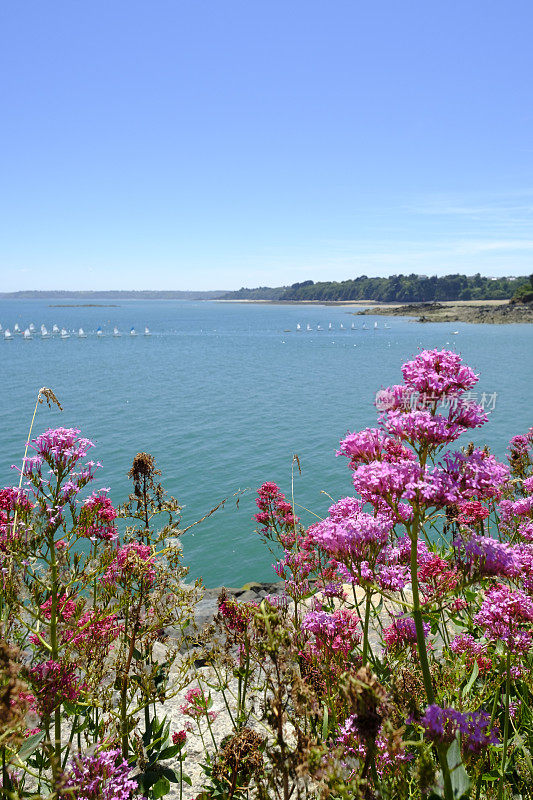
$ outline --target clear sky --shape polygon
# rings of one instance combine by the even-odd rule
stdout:
[[[515,275],[533,272],[533,5],[530,0],[450,0],[439,2],[424,0],[112,0],[27,0],[3,3],[0,13],[0,260],[3,289],[217,289],[401,273]]]

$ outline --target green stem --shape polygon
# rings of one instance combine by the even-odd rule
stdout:
[[[370,608],[370,594],[368,590],[366,591],[365,606],[365,617],[364,621],[363,642],[362,661],[364,666],[367,661],[369,646],[369,639],[368,634],[369,630]]]
[[[506,661],[506,684],[505,707],[505,714],[503,738],[503,746],[501,772],[498,789],[498,800],[502,800],[506,769],[509,727],[510,684],[510,662],[511,654],[510,649],[508,649]]]

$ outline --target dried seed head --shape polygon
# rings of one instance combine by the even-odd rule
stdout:
[[[156,475],[161,475],[160,471],[156,469],[156,462],[153,456],[144,452],[139,452],[133,460],[132,466],[127,476],[131,478],[137,483],[139,483],[142,477],[151,478]]]
[[[384,718],[388,712],[387,701],[387,693],[376,677],[367,666],[362,666],[355,675],[346,672],[341,678],[340,691],[346,701],[353,716],[353,726],[361,737],[368,741],[374,741]]]
[[[263,758],[261,747],[264,741],[261,736],[246,726],[224,742],[217,756],[212,775],[218,780],[230,782],[237,778],[241,788],[245,788],[255,774],[262,770]]]
[[[38,399],[39,404],[46,402],[49,408],[52,408],[52,403],[58,406],[58,408],[62,411],[63,409],[60,403],[52,389],[46,387],[42,387],[39,392]]]

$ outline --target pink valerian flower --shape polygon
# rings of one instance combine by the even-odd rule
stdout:
[[[186,692],[185,697],[185,703],[180,706],[180,711],[185,715],[197,721],[204,717],[208,718],[211,723],[216,719],[217,714],[208,710],[210,705],[210,698],[208,698],[200,687],[193,687]]]
[[[77,620],[75,629],[66,631],[63,636],[63,641],[68,641],[71,646],[79,650],[93,650],[99,647],[109,647],[124,630],[123,624],[119,623],[117,615],[115,613],[104,616],[97,610],[91,609],[86,612]]]
[[[517,435],[512,437],[509,444],[509,448],[511,457],[515,456],[529,456],[530,450],[531,441],[527,435]]]
[[[484,631],[486,638],[493,641],[502,640],[512,652],[527,653],[531,648],[533,641],[531,630],[533,619],[533,599],[521,590],[511,590],[507,585],[498,584],[493,588],[487,591],[479,612],[475,615],[474,620]]]
[[[340,443],[340,448],[335,455],[344,455],[350,458],[352,468],[359,463],[369,463],[375,461],[396,461],[400,459],[414,460],[414,453],[404,446],[398,441],[377,428],[367,428],[357,433],[349,433]]]
[[[318,655],[325,650],[335,654],[339,654],[346,658],[361,640],[360,619],[356,613],[347,609],[337,609],[331,613],[321,610],[309,611],[302,621],[302,629],[314,635],[315,641],[315,651]]]
[[[480,499],[497,498],[501,497],[501,492],[509,478],[509,468],[499,462],[491,455],[482,450],[475,449],[470,453],[455,452],[446,454],[443,459],[443,466],[446,476],[455,484],[460,500],[467,500],[476,497]]]
[[[60,471],[64,474],[70,471],[81,459],[85,458],[89,449],[95,444],[87,439],[78,436],[80,429],[69,429],[61,428],[49,429],[31,442],[30,446],[36,453],[38,458],[44,461],[56,472]]]
[[[453,352],[445,350],[440,351],[436,350],[424,350],[412,360],[402,365],[402,372],[405,383],[409,388],[418,392],[438,398],[446,395],[455,396],[471,388],[476,384],[478,377],[468,366],[464,365],[460,356]]]
[[[458,423],[450,423],[447,418],[439,414],[433,414],[428,410],[417,410],[405,412],[399,411],[391,411],[382,416],[381,422],[389,434],[414,444],[421,442],[437,445],[453,442],[461,435],[464,429]]]
[[[435,553],[431,553],[430,557],[419,566],[418,575],[425,602],[430,602],[441,599],[444,595],[455,590],[459,582],[459,573],[455,567],[451,567],[449,563]]]
[[[402,499],[407,500],[418,499],[423,505],[439,507],[458,502],[462,498],[453,480],[442,470],[437,468],[432,470],[422,468],[418,462],[404,460],[393,463],[375,462],[360,465],[354,472],[353,481],[355,487],[365,502],[369,502],[376,506],[383,500],[394,506]]]
[[[152,584],[155,578],[155,567],[152,549],[149,545],[146,545],[139,542],[129,542],[117,551],[116,556],[108,567],[103,577],[103,582],[109,586],[119,583],[129,583],[133,580],[144,580],[148,585]]]
[[[93,753],[81,753],[73,759],[73,764],[63,777],[58,793],[58,800],[71,800],[74,796],[78,800],[129,800],[138,793],[139,786],[137,782],[130,777],[133,769],[123,757],[119,749],[105,751],[99,750]]]
[[[90,539],[107,541],[114,540],[119,536],[114,521],[118,515],[109,498],[103,493],[107,491],[102,489],[99,493],[95,492],[88,498],[85,501],[80,511],[78,526],[78,532],[82,535]]]
[[[0,511],[7,512],[7,517],[10,518],[11,512],[17,512],[22,513],[30,511],[33,507],[33,505],[29,499],[26,490],[18,487],[4,487],[0,492]]]
[[[489,730],[490,720],[490,715],[482,711],[463,713],[459,712],[452,708],[443,708],[434,704],[427,707],[424,715],[418,722],[424,729],[426,738],[434,742],[451,743],[455,737],[457,732],[461,734],[463,746],[471,752],[477,753],[488,746],[494,744],[498,744],[498,739],[494,731]]]
[[[221,616],[227,629],[237,633],[244,633],[246,630],[253,616],[253,612],[257,605],[255,602],[245,603],[239,603],[235,598],[225,597],[219,602],[218,609]]]
[[[523,490],[529,493],[533,493],[533,476],[530,476],[530,477],[523,480]]]
[[[278,534],[284,547],[291,547],[295,541],[294,527],[300,520],[293,513],[292,505],[287,500],[276,484],[272,482],[265,482],[258,490],[256,501],[259,511],[253,518],[262,526],[259,533],[266,535],[274,531]]]
[[[523,539],[528,542],[533,542],[533,521],[525,520],[520,523],[517,529],[517,533],[518,537]]]
[[[473,535],[468,538],[455,538],[454,543],[458,562],[464,571],[470,575],[480,575],[513,577],[519,575],[523,566],[519,550],[506,542],[501,542],[486,536]]]
[[[34,693],[39,711],[43,716],[49,716],[58,705],[66,700],[75,701],[80,697],[84,688],[76,675],[77,665],[49,660],[31,668],[28,674],[33,687]]]
[[[383,638],[387,650],[395,652],[403,649],[407,646],[416,644],[417,639],[415,622],[413,618],[400,615],[394,619],[390,626],[383,630]],[[430,627],[429,623],[423,622],[424,637],[427,638],[430,631]]]
[[[65,595],[63,595],[58,598],[57,608],[60,618],[65,621],[71,621],[75,616],[77,608],[77,604],[76,600]],[[49,620],[51,618],[52,606],[52,597],[51,597],[39,607],[44,617]]]
[[[183,746],[185,744],[187,737],[187,732],[183,729],[179,731],[172,734],[172,744],[177,745]]]
[[[466,525],[474,525],[477,523],[481,522],[489,516],[490,511],[478,501],[468,501],[459,504],[459,514],[458,519],[461,524]]]
[[[311,590],[309,577],[317,568],[319,564],[319,558],[317,552],[310,545],[309,538],[302,541],[302,549],[294,551],[285,549],[284,554],[284,558],[274,564],[273,568],[275,572],[281,579],[285,581],[285,590],[287,595],[295,599],[301,599],[307,596]]]
[[[374,563],[382,548],[388,543],[393,524],[391,520],[380,513],[370,514],[362,510],[363,506],[360,501],[352,501],[349,505],[349,513],[346,499],[330,508],[330,517],[311,526],[308,531],[309,538],[313,543],[338,560],[359,561],[366,560]]]
[[[486,656],[486,646],[480,643],[475,641],[473,637],[469,634],[459,634],[450,642],[450,650],[456,655],[465,655],[467,668],[471,668],[475,662],[478,666],[479,672],[481,673],[489,671],[492,667],[492,660]]]

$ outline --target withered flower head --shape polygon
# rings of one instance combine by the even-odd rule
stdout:
[[[137,483],[139,483],[142,477],[151,478],[156,475],[161,475],[160,471],[156,469],[156,462],[153,456],[144,452],[140,452],[134,457],[132,466],[127,476],[131,478]]]
[[[38,398],[38,402],[42,405],[45,401],[50,409],[52,407],[52,403],[58,406],[58,408],[62,411],[63,409],[60,403],[52,389],[46,387],[42,387],[39,392]]]
[[[234,784],[238,783],[242,789],[247,786],[254,775],[262,769],[263,763],[263,757],[261,749],[264,739],[250,728],[245,727],[226,740],[218,753],[213,770],[213,776],[218,780]]]
[[[14,648],[9,646],[5,641],[0,640],[0,738],[4,744],[8,741],[14,743],[21,742],[25,716],[28,710],[28,703],[23,694],[27,691],[27,686],[18,677],[21,667],[17,660],[18,651]]]
[[[362,666],[355,675],[346,672],[341,678],[340,687],[341,694],[349,706],[350,712],[353,716],[352,726],[362,738],[368,741],[374,741],[384,718],[388,712],[387,701],[387,693],[376,677],[367,666]]]

